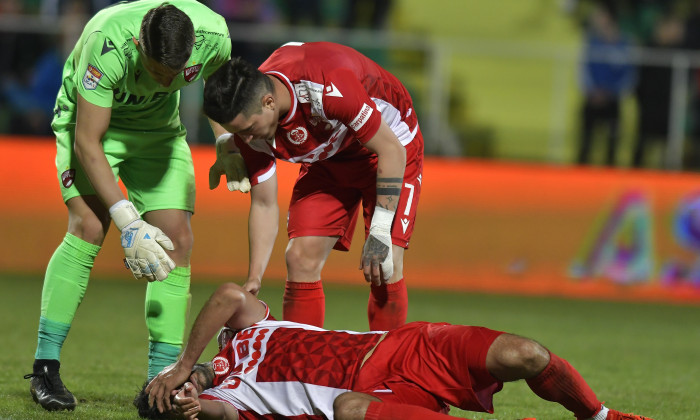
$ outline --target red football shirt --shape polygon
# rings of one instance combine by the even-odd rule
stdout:
[[[307,325],[284,321],[264,320],[242,331],[222,330],[219,341],[223,346],[213,361],[215,373],[214,387],[203,392],[201,398],[229,403],[237,409],[241,419],[279,418],[272,413],[295,419],[320,419],[333,417],[332,405],[335,397],[351,389],[360,367],[363,355],[375,346],[383,332],[362,333],[341,331],[330,331]]]
[[[266,143],[254,146],[255,150],[241,141],[236,141],[245,159],[252,186],[262,182],[274,174],[275,158],[297,163],[302,162],[311,163],[326,159],[352,160],[371,157],[373,153],[361,146],[375,135],[383,118],[404,146],[415,140],[421,141],[419,135],[417,139],[418,123],[409,93],[398,79],[373,61],[351,48],[342,45],[327,42],[289,43],[276,50],[259,68],[264,73],[276,77],[285,84],[291,96],[291,108],[280,121],[272,144]]]

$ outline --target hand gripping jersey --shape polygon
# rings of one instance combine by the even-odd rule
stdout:
[[[162,132],[183,130],[179,117],[179,89],[202,78],[206,78],[230,58],[231,45],[226,20],[195,0],[169,0],[168,2],[188,15],[193,24],[195,32],[195,43],[190,57],[182,73],[178,75],[168,87],[163,87],[153,80],[144,68],[138,50],[131,37],[138,39],[142,20],[147,11],[162,4],[163,0],[140,0],[132,2],[122,2],[100,11],[89,21],[66,62],[63,71],[63,83],[58,95],[54,121],[54,130],[75,123],[75,106],[78,94],[94,105],[112,108],[110,127],[130,131],[158,131]]]
[[[271,419],[281,417],[299,419],[333,419],[332,403],[337,396],[351,389],[365,354],[376,345],[383,332],[362,333],[341,331],[331,331],[292,322],[270,320],[268,315],[265,320],[238,332],[225,328],[219,335],[220,351],[213,360],[215,374],[214,387],[203,392],[199,398],[222,401],[230,404],[239,410],[239,419]]]
[[[311,163],[326,159],[351,160],[370,158],[371,152],[362,146],[376,134],[382,119],[386,122],[404,146],[416,141],[423,141],[418,135],[418,123],[410,95],[398,79],[373,61],[351,48],[328,42],[289,43],[276,50],[258,69],[266,74],[274,76],[284,83],[291,95],[291,109],[280,121],[272,144],[262,142],[249,146],[238,140],[237,144],[245,158],[252,186],[258,184],[273,175],[275,158],[295,163]],[[407,161],[411,160],[417,152],[423,149],[422,144],[407,152]]]

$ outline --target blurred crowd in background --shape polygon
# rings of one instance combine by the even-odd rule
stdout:
[[[596,128],[602,127],[607,143],[605,150],[605,164],[614,166],[618,164],[617,154],[620,137],[621,104],[625,95],[633,94],[638,111],[630,167],[645,167],[647,150],[654,143],[665,142],[672,126],[671,117],[673,68],[667,65],[647,64],[636,65],[626,60],[600,59],[608,51],[611,57],[623,58],[628,56],[632,47],[639,46],[660,50],[700,50],[700,1],[692,0],[602,0],[587,2],[577,9],[577,16],[585,33],[581,77],[583,103],[580,116],[581,127],[577,163],[584,164],[589,163],[591,149]],[[692,68],[687,95],[687,120],[684,127],[690,140],[686,146],[686,167],[698,168],[700,153],[700,70]],[[593,58],[596,52],[601,53],[598,59]]]
[[[51,135],[50,123],[55,97],[60,86],[63,63],[80,35],[84,23],[97,11],[117,2],[113,0],[0,0],[0,17],[20,19],[30,17],[41,19],[25,21],[42,23],[59,28],[34,32],[25,27],[20,30],[0,29],[0,50],[5,58],[5,63],[0,68],[0,133],[27,135]],[[246,24],[273,23],[292,25],[309,25],[322,26],[329,23],[322,14],[323,9],[321,0],[209,0],[203,2],[223,16],[232,24],[242,23]],[[392,0],[340,0],[334,6],[342,21],[332,23],[346,28],[365,27],[379,30],[384,28]],[[233,53],[260,64],[269,51],[253,47],[249,43],[233,41]]]
[[[652,60],[626,60],[636,48],[649,48],[653,51],[700,51],[700,0],[557,0],[556,4],[563,14],[580,28],[582,53],[579,71],[581,106],[575,112],[577,123],[572,163],[591,164],[594,149],[603,148],[604,164],[637,167],[652,166],[646,151],[651,147],[663,147],[673,129],[673,67],[666,64],[654,64]],[[109,0],[0,0],[0,23],[14,17],[19,21],[50,25],[52,30],[33,31],[29,24],[20,30],[0,27],[0,47],[6,62],[0,68],[0,134],[49,136],[55,96],[61,81],[61,71],[64,61],[81,32],[84,22],[98,10],[116,2]],[[208,0],[203,2],[226,18],[231,25],[254,24],[278,25],[288,27],[315,27],[392,32],[392,8],[398,0],[234,0]],[[681,85],[685,91],[683,107],[684,169],[700,169],[700,71],[698,66],[687,66],[689,84]],[[624,123],[623,101],[632,97],[636,105],[632,151],[629,162],[621,162],[618,153],[621,127]],[[261,63],[276,45],[265,47],[233,37],[233,52],[255,63]],[[440,153],[468,155],[464,148]],[[455,0],[455,9],[466,7],[468,2]],[[461,98],[451,98],[451,104],[458,104]]]

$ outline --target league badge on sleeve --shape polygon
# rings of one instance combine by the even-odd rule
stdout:
[[[95,90],[97,86],[103,75],[103,73],[96,67],[88,63],[88,67],[82,80],[83,85],[86,90]]]

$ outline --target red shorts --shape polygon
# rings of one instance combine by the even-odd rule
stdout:
[[[465,326],[442,323],[412,322],[392,331],[379,343],[374,352],[361,368],[352,390],[372,395],[383,401],[416,405],[436,411],[446,411],[450,405],[466,410],[493,412],[492,396],[501,389],[503,384],[492,376],[487,370],[485,364],[487,352],[493,342],[502,332],[480,327]]]
[[[355,228],[359,206],[362,204],[366,236],[368,232],[376,202],[376,183],[377,161],[376,157],[366,159],[354,160],[338,160],[330,159],[302,165],[293,190],[289,208],[287,228],[289,238],[309,236],[340,237],[334,248],[345,251],[349,250]],[[392,243],[407,249],[413,231],[421,189],[423,162],[423,139],[419,130],[413,141],[406,146],[407,159],[402,189],[392,229]]]

